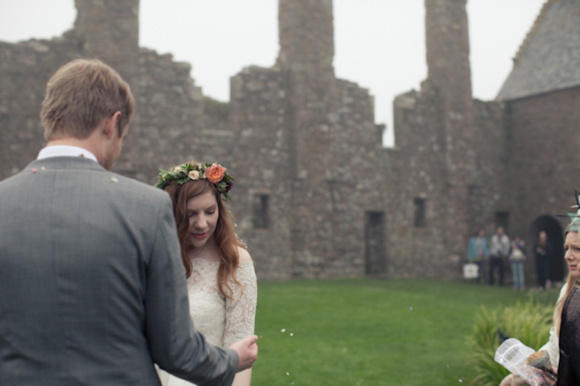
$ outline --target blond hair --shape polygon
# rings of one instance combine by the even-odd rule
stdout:
[[[135,102],[128,85],[115,70],[99,60],[95,59],[78,59],[70,62],[58,69],[48,82],[40,116],[45,129],[45,137],[46,141],[69,137],[84,139],[90,136],[97,126],[102,120],[118,111],[122,113],[118,128],[120,137],[125,127],[129,124],[135,109]]]
[[[556,332],[559,335],[562,317],[563,308],[567,298],[578,283],[577,279],[570,274],[568,274],[567,282],[567,286],[565,294],[558,300],[556,305],[553,317],[553,325],[555,326]],[[572,223],[566,227],[564,234],[564,238],[566,238],[567,234],[571,232],[575,232],[578,233],[578,231],[572,229]]]

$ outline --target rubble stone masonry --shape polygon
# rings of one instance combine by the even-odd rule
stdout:
[[[396,148],[384,148],[381,143],[383,125],[374,124],[374,97],[354,82],[335,78],[333,66],[334,48],[333,5],[332,0],[279,0],[280,55],[273,68],[247,67],[231,78],[231,99],[226,103],[206,98],[190,76],[191,64],[175,62],[172,57],[138,46],[138,0],[76,0],[78,17],[73,29],[54,40],[32,40],[14,44],[0,43],[0,179],[7,178],[27,166],[44,144],[39,116],[46,80],[63,64],[77,57],[98,57],[111,64],[130,83],[137,102],[137,115],[122,155],[115,165],[115,171],[152,185],[158,170],[189,160],[222,163],[236,180],[230,205],[240,238],[248,245],[259,279],[354,277],[460,278],[469,235],[483,227],[489,236],[497,224],[506,225],[509,236],[517,234],[531,245],[541,217],[565,211],[580,171],[578,128],[580,105],[580,87],[515,100],[486,102],[472,99],[466,0],[425,0],[428,77],[418,89],[397,96],[393,102]]]

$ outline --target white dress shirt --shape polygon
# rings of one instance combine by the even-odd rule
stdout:
[[[38,160],[54,157],[81,157],[85,158],[90,159],[98,163],[98,161],[95,155],[87,150],[86,149],[74,146],[60,145],[55,146],[49,146],[42,149],[39,153],[37,159]]]

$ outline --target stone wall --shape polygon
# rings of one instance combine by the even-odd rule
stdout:
[[[262,278],[277,279],[286,279],[291,277],[292,267],[290,240],[290,209],[293,178],[293,171],[290,166],[290,133],[287,128],[290,112],[288,108],[288,86],[278,70],[255,67],[248,67],[231,79],[230,123],[235,137],[235,144],[231,151],[233,158],[231,165],[232,174],[236,178],[233,196],[232,209],[238,225],[237,229],[240,236],[247,244],[254,260],[258,276]],[[260,194],[269,196],[267,219],[268,227],[259,229],[254,228],[254,201]]]
[[[139,92],[136,97],[138,112],[138,120],[132,124],[128,138],[129,142],[115,166],[115,170],[148,183],[153,183],[153,179],[160,167],[165,168],[193,159],[198,160],[204,155],[199,152],[203,139],[201,134],[204,126],[203,97],[200,89],[196,87],[189,74],[191,67],[188,63],[175,63],[170,54],[160,55],[151,50],[141,49],[139,64]]]
[[[338,79],[337,86],[339,91],[338,108],[338,121],[336,127],[335,163],[333,173],[333,180],[327,181],[327,188],[330,194],[330,210],[335,216],[332,226],[332,251],[326,271],[328,276],[361,276],[366,274],[387,276],[389,267],[389,258],[386,238],[389,214],[385,212],[385,191],[383,187],[389,183],[389,177],[386,173],[380,158],[382,147],[381,142],[377,142],[377,128],[374,124],[374,100],[366,89],[360,87],[355,83]],[[384,217],[384,226],[381,237],[376,240],[381,246],[384,263],[384,272],[381,272],[383,266],[370,267],[367,242],[368,212],[381,213]]]
[[[475,111],[475,121],[477,129],[475,137],[477,160],[475,177],[470,185],[469,206],[471,221],[469,232],[472,236],[480,229],[484,229],[485,233],[489,236],[496,231],[496,212],[509,212],[513,201],[512,190],[506,187],[510,180],[509,167],[508,137],[505,122],[505,108],[503,104],[498,102],[483,102],[475,99],[474,103]],[[511,235],[510,228],[506,227],[506,231]]]
[[[18,172],[35,159],[40,149],[44,146],[43,129],[39,118],[46,82],[61,65],[77,57],[78,39],[71,33],[67,33],[63,37],[52,40],[31,40],[14,44],[0,42],[0,129],[2,134],[0,138],[0,179],[6,178]]]
[[[507,185],[513,192],[512,210],[513,232],[522,235],[531,243],[530,226],[534,220],[543,215],[565,214],[569,207],[574,204],[573,193],[575,189],[580,190],[580,184],[577,177],[580,173],[580,140],[578,133],[580,118],[580,87],[574,88],[542,95],[507,102],[506,111],[510,140],[508,153],[511,161],[510,179]],[[569,221],[565,219],[559,220],[563,228]]]
[[[0,180],[12,175],[31,161],[44,144],[38,116],[46,82],[57,68],[74,58],[93,54],[113,64],[130,83],[139,108],[115,171],[153,185],[159,167],[166,168],[185,161],[218,162],[227,167],[236,180],[230,205],[240,237],[247,243],[260,279],[359,277],[459,278],[469,236],[482,226],[490,236],[498,220],[498,212],[507,214],[509,235],[522,235],[529,246],[539,226],[565,210],[561,202],[571,202],[580,163],[578,131],[580,104],[580,87],[503,103],[472,100],[465,0],[426,0],[427,54],[430,75],[418,91],[413,90],[394,98],[396,148],[386,149],[379,143],[383,128],[374,123],[374,100],[367,90],[352,82],[334,78],[332,0],[280,0],[280,55],[274,68],[247,67],[231,79],[231,99],[228,104],[205,97],[190,75],[191,65],[175,62],[171,56],[138,47],[138,0],[76,0],[80,13],[74,28],[59,39],[0,44]],[[116,12],[112,26],[107,25],[106,11]],[[115,38],[126,33],[126,39]]]
[[[139,95],[139,61],[140,57],[139,38],[139,0],[74,0],[77,11],[77,16],[74,26],[74,32],[78,39],[79,45],[77,49],[84,57],[97,57],[113,67],[130,85],[134,95]]]
[[[388,161],[395,166],[393,184],[396,188],[396,192],[390,200],[390,213],[394,215],[391,231],[392,235],[389,240],[390,250],[394,256],[391,260],[393,273],[400,272],[406,277],[456,277],[459,260],[449,258],[445,244],[445,229],[449,195],[446,180],[446,163],[442,130],[439,119],[439,108],[437,92],[428,82],[424,82],[421,91],[412,91],[394,98],[394,119],[397,138],[397,153],[388,152]],[[420,227],[414,224],[415,199],[425,199],[425,225]]]

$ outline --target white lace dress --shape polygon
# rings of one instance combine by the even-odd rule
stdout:
[[[217,282],[218,261],[209,261],[199,258],[194,258],[192,274],[187,280],[189,300],[190,314],[193,320],[195,328],[203,334],[209,343],[221,347],[228,347],[233,343],[254,333],[254,326],[257,298],[257,282],[253,262],[241,262],[236,272],[236,277],[241,284],[242,289],[231,280],[229,284],[233,291],[232,299],[227,298],[220,293]],[[193,384],[159,370],[159,376],[164,386],[185,386]]]

